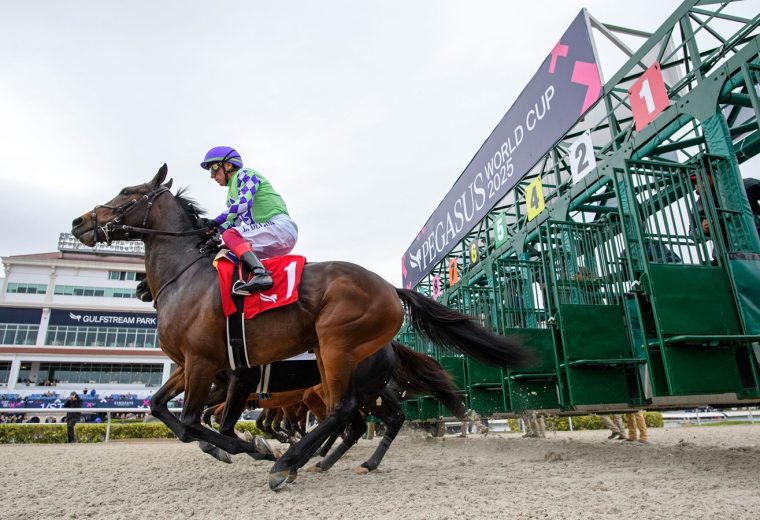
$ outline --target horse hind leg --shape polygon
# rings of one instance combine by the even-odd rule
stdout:
[[[347,430],[347,433],[340,444],[327,454],[325,458],[316,464],[320,471],[327,471],[353,446],[354,446],[367,430],[367,427],[363,417],[358,410],[351,416]]]
[[[381,394],[381,405],[373,409],[373,414],[381,420],[386,426],[384,435],[378,446],[369,459],[356,468],[355,472],[359,474],[364,474],[375,470],[379,465],[396,436],[405,422],[405,416],[403,413],[401,403],[396,392],[392,390],[389,386],[386,386]]]

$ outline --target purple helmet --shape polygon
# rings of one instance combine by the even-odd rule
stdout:
[[[206,154],[203,161],[200,165],[203,169],[209,169],[212,164],[218,162],[229,162],[239,168],[243,167],[242,159],[239,153],[234,148],[227,146],[218,146],[209,150]]]

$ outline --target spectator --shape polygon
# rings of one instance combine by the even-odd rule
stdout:
[[[622,415],[616,415],[610,414],[608,415],[600,415],[599,417],[607,428],[610,429],[611,433],[608,437],[608,439],[614,439],[625,440],[626,438]]]
[[[75,443],[76,441],[74,430],[76,423],[81,420],[82,413],[78,411],[76,412],[68,412],[65,418],[67,425],[67,443]],[[70,397],[63,406],[65,408],[82,408],[83,403],[76,392],[71,392]]]
[[[649,444],[648,437],[648,429],[646,424],[645,415],[643,409],[635,412],[626,413],[626,419],[628,431],[628,436],[627,441],[633,442],[637,441],[643,444]],[[637,436],[637,429],[638,431],[638,439]]]

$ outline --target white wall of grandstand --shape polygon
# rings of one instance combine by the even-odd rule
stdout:
[[[167,380],[173,368],[171,361],[160,351],[156,336],[156,314],[151,304],[142,302],[134,296],[134,288],[145,275],[143,244],[138,242],[120,242],[88,248],[66,233],[61,233],[56,252],[1,257],[5,273],[0,294],[0,394],[17,394],[24,396],[53,392],[64,398],[72,391],[95,390],[101,396],[128,394],[141,398],[148,396]]]

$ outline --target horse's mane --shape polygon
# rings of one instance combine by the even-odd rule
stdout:
[[[201,224],[199,218],[207,212],[204,209],[198,206],[195,200],[187,196],[186,193],[189,189],[188,187],[180,187],[174,196],[180,206],[191,221],[195,228],[199,228]]]

